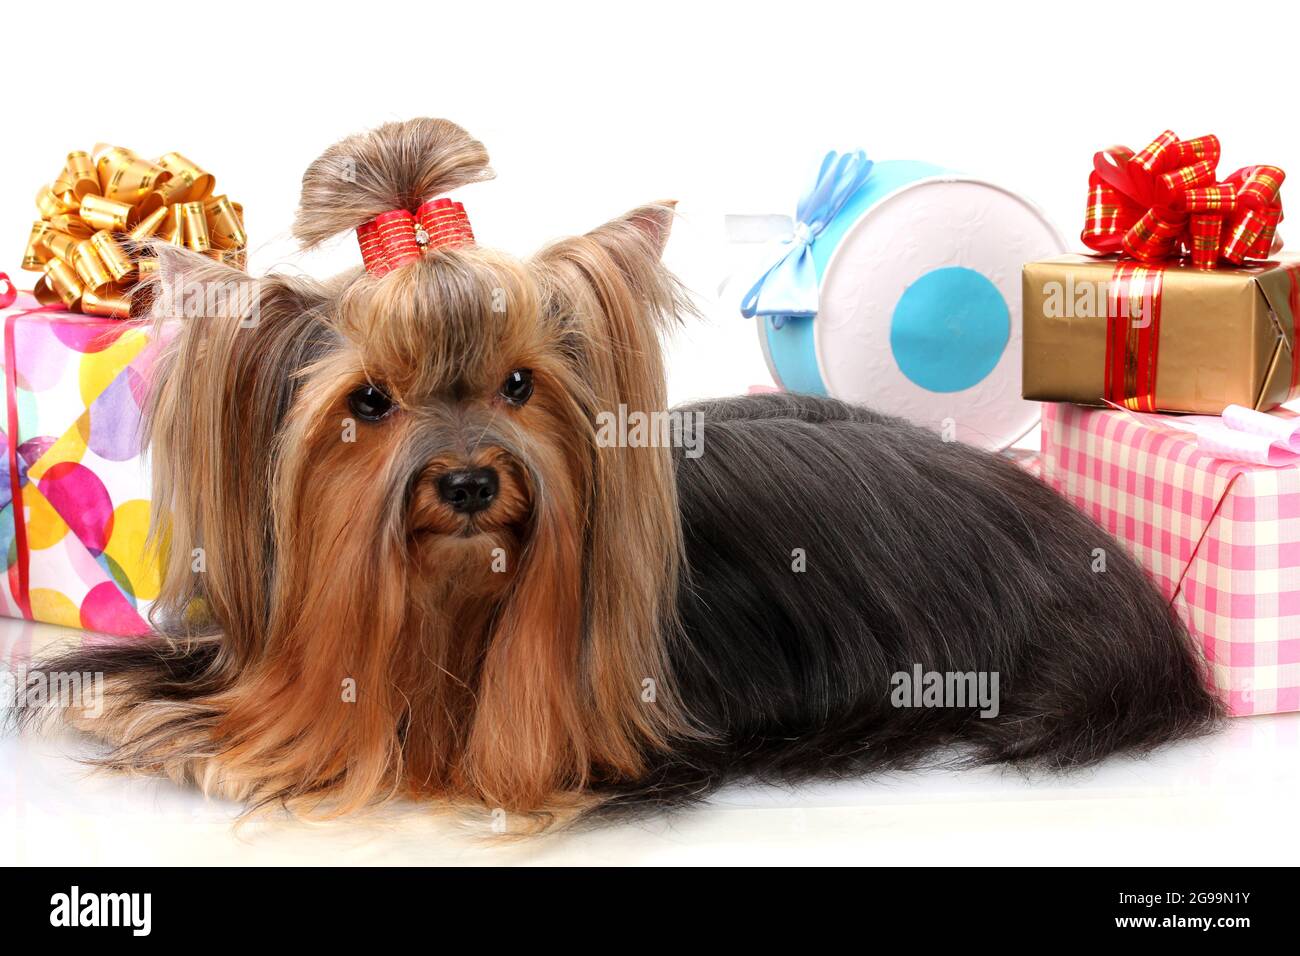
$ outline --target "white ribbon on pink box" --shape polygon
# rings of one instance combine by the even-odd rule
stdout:
[[[1263,412],[1237,405],[1229,405],[1220,416],[1190,415],[1169,415],[1129,412],[1149,427],[1187,432],[1196,436],[1199,451],[1218,459],[1275,467],[1282,467],[1300,462],[1300,415],[1283,409],[1270,412]]]

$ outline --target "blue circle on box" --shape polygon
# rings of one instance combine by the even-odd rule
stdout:
[[[1010,316],[1008,306],[996,286],[981,273],[962,267],[944,267],[925,274],[905,289],[893,312],[889,342],[897,366],[910,381],[929,391],[943,393],[962,391],[979,383],[996,367],[1010,338]]]

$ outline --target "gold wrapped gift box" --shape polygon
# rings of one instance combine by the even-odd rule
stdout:
[[[1296,351],[1296,324],[1300,317],[1300,257],[1284,256],[1242,267],[1201,270],[1182,263],[1151,267],[1110,257],[1068,255],[1027,264],[1023,271],[1023,398],[1100,406],[1110,402],[1136,410],[1218,414],[1231,403],[1265,411],[1300,395],[1300,367]]]
[[[93,154],[78,150],[68,154],[65,166],[54,182],[39,189],[35,202],[42,218],[33,224],[22,263],[24,269],[43,273],[33,291],[42,304],[60,303],[69,310],[122,318],[129,313],[131,285],[148,275],[157,262],[146,253],[146,241],[160,239],[210,256],[242,270],[246,267],[243,209],[224,195],[214,195],[215,178],[179,153],[168,153],[154,162],[121,147],[99,145]]]

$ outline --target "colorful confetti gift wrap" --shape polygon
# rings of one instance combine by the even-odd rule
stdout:
[[[1042,467],[1044,479],[1127,546],[1170,600],[1204,650],[1213,683],[1236,716],[1300,710],[1300,450],[1300,420],[1284,410],[1268,416],[1245,409],[1236,410],[1292,431],[1291,449],[1274,447],[1254,462],[1224,458],[1242,443],[1188,432],[1185,418],[1061,404],[1044,406]]]
[[[116,635],[147,634],[147,609],[159,588],[159,560],[146,549],[150,504],[148,467],[141,453],[141,409],[156,345],[145,328],[118,320],[43,307],[29,295],[23,295],[2,311],[6,413],[3,419],[4,477],[0,484],[0,533],[8,567],[0,593],[0,611],[7,615]]]

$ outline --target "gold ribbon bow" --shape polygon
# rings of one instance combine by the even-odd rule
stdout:
[[[122,318],[129,314],[131,285],[156,271],[156,260],[143,251],[142,242],[153,237],[209,255],[238,269],[246,269],[246,237],[241,206],[224,195],[214,195],[215,178],[179,153],[168,153],[154,162],[123,148],[99,144],[92,153],[73,151],[56,180],[40,189],[35,200],[42,219],[33,223],[21,268],[43,273],[33,292],[42,304],[62,303],[68,310]]]

